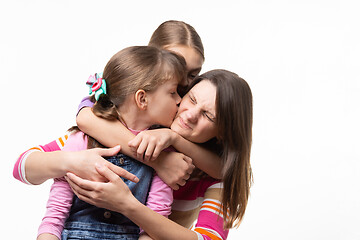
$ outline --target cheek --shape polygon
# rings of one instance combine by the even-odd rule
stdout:
[[[205,142],[215,137],[216,137],[216,129],[214,125],[213,127],[213,123],[206,122],[202,122],[204,123],[200,126],[199,125],[198,134],[203,140],[204,138],[204,142]]]
[[[173,119],[174,117],[175,119],[176,114],[177,116],[178,108],[176,102],[172,102],[170,103],[172,104],[168,103],[169,104],[167,108],[168,110],[167,114],[171,115]]]

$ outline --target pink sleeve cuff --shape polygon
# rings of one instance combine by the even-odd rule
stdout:
[[[47,209],[44,217],[38,229],[38,235],[45,233],[53,234],[54,235],[61,239],[61,234],[64,227],[64,224],[69,214],[73,199],[73,193],[70,186],[64,178],[56,178],[51,186],[49,198],[47,204]]]

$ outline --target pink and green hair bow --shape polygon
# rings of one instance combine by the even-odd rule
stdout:
[[[89,87],[89,95],[95,94],[95,98],[97,102],[101,94],[105,94],[107,93],[106,88],[106,83],[105,79],[102,78],[102,73],[97,74],[96,72],[94,75],[90,75],[86,83]]]

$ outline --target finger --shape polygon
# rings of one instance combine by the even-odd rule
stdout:
[[[186,174],[183,179],[186,180],[188,180],[190,178],[190,174]]]
[[[184,154],[183,160],[187,162],[188,164],[192,164],[192,159],[189,157],[185,155]]]
[[[135,183],[139,182],[139,180],[137,176],[127,171],[120,167],[113,164],[110,164],[109,167],[111,171],[112,171],[119,176],[129,180]]]
[[[178,190],[179,189],[179,185],[175,184],[170,184],[172,185],[168,185],[174,190]]]
[[[159,148],[161,147],[156,147],[152,155],[151,160],[152,161],[156,159],[156,157],[157,159],[163,149]]]
[[[98,153],[102,156],[113,156],[115,155],[120,151],[121,147],[122,146],[118,145],[116,146],[108,149],[104,148],[97,148]]]
[[[81,200],[93,205],[95,205],[91,198],[88,197],[82,194],[81,193],[81,189],[78,188],[77,185],[68,178],[65,175],[65,177],[69,184],[72,190],[77,197]]]
[[[152,157],[154,150],[156,146],[156,144],[152,142],[149,142],[149,143],[145,152],[144,159],[145,161],[149,161]]]
[[[80,187],[69,178],[66,175],[65,177],[69,184],[71,188],[74,193],[79,199],[84,201],[90,204],[95,205],[94,201],[92,199],[91,194],[94,192],[89,190],[83,189]]]
[[[128,146],[132,148],[136,148],[137,149],[141,141],[141,138],[137,135],[135,138],[128,142]]]
[[[180,180],[176,183],[181,186],[184,186],[186,183],[187,182],[183,179]]]
[[[195,169],[195,165],[191,164],[189,167],[189,169],[187,171],[188,174],[192,174],[193,170]]]
[[[142,161],[144,161],[144,154],[147,148],[148,143],[145,141],[141,141],[141,142],[137,149],[137,158]]]
[[[66,175],[66,179],[70,184],[69,179],[73,185],[72,186],[77,190],[81,188],[82,189],[86,190],[91,191],[95,189],[94,184],[96,182],[94,182],[84,179],[81,178],[72,173],[67,173]]]
[[[115,182],[115,181],[119,180],[119,176],[111,170],[106,166],[98,164],[95,164],[96,170],[97,170],[99,174],[106,178],[107,180],[111,182]]]
[[[185,155],[184,154],[184,158],[183,158],[185,162],[187,162],[189,164],[188,168],[186,172],[189,174],[191,174],[195,168],[195,166],[192,162],[192,159],[189,157]]]

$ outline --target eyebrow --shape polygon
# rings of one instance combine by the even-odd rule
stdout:
[[[194,69],[188,72],[190,73],[199,71],[200,73],[201,68],[198,68]]]
[[[202,109],[204,112],[209,113],[215,120],[216,118],[215,114],[210,111],[211,110],[206,109]],[[196,103],[197,103],[196,97],[195,96],[191,90],[189,92],[189,97],[193,98]]]

